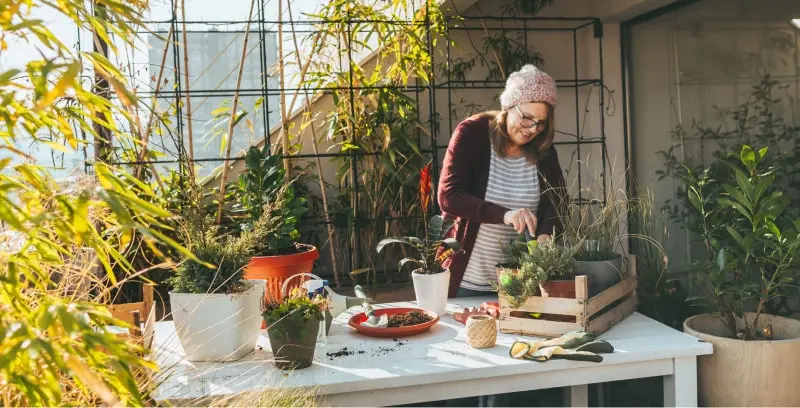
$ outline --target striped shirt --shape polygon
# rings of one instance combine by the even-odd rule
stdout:
[[[486,200],[510,209],[527,208],[536,214],[540,196],[538,173],[536,166],[528,162],[525,157],[513,158],[500,158],[492,148],[487,189],[485,196]],[[502,249],[502,245],[516,239],[518,235],[511,225],[482,223],[479,228],[475,243],[467,265],[464,277],[460,286],[466,289],[478,291],[492,291],[492,283],[496,282],[495,264],[509,262]]]

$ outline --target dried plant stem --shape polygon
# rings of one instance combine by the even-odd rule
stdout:
[[[285,70],[283,46],[283,25],[279,23],[278,32],[279,70],[279,78],[281,90],[280,96],[281,112],[281,125],[280,136],[284,157],[284,166],[287,179],[292,179],[290,160],[285,155],[289,154],[289,144],[288,119],[286,102],[285,81]],[[278,0],[278,18],[282,20],[283,12],[283,0]]]
[[[331,224],[324,178],[322,171],[322,166],[317,143],[317,138],[313,115],[309,116],[312,138],[312,147],[315,155],[318,180],[320,189],[324,215],[326,223],[328,236],[329,248],[335,285],[338,289],[341,285],[339,276],[338,263],[336,259],[336,251],[334,247],[335,240],[334,239],[335,231],[333,225]],[[300,78],[300,84],[304,82],[307,71],[311,64],[315,49],[324,47],[325,39],[318,31],[313,41],[312,51],[308,57],[301,71]],[[301,61],[299,47],[296,32],[293,24],[290,24],[297,63],[300,67]],[[307,88],[304,89],[305,103],[305,109],[309,114],[312,112],[309,92]],[[293,21],[291,2],[287,3],[287,10],[290,22]],[[296,93],[292,102],[292,108],[297,97]]]
[[[253,12],[255,4],[255,0],[251,0],[250,8],[244,36],[244,43],[240,62],[237,75],[237,81],[233,99],[226,143],[226,153],[220,179],[220,190],[218,202],[217,217],[217,224],[221,224],[222,220],[222,212],[223,208],[227,175],[229,168],[232,142],[237,114],[241,84],[247,50],[249,35]]]
[[[187,165],[190,179],[194,180],[194,153],[193,142],[192,119],[191,97],[190,90],[189,66],[188,47],[188,41],[186,25],[186,0],[182,0],[181,4],[182,14],[182,37],[184,56],[184,64],[183,68],[186,93],[186,112],[188,147],[188,161]],[[247,41],[247,38],[245,38],[245,45]],[[235,111],[234,109],[233,115],[235,115]]]
[[[142,163],[146,155],[147,149],[149,142],[150,135],[156,112],[157,96],[161,89],[168,50],[173,34],[173,25],[170,26],[165,42],[158,74],[155,86],[153,100],[153,107],[150,113],[147,124],[143,132],[141,132],[142,143],[142,147],[137,156],[137,163],[135,170],[135,178],[141,178],[141,172],[144,166]],[[153,172],[160,185],[161,183],[153,165],[151,164]],[[173,7],[173,12],[174,12],[177,5],[176,3]]]

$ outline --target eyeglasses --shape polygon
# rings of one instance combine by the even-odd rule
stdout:
[[[515,105],[514,107],[521,119],[520,124],[523,127],[529,128],[540,127],[546,127],[547,123],[547,120],[543,120],[537,121],[528,117],[526,117],[524,113],[519,109],[518,105]]]

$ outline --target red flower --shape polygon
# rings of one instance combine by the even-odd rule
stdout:
[[[432,161],[425,166],[421,169],[420,174],[419,191],[421,204],[423,213],[427,214],[427,211],[430,205],[431,197],[432,186],[431,177],[430,172],[431,174]]]

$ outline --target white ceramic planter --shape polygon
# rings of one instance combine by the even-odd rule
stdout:
[[[800,381],[800,373],[797,369],[800,364],[800,321],[784,317],[762,314],[759,320],[759,327],[772,326],[774,341],[761,340],[745,341],[731,338],[727,328],[717,316],[710,314],[701,314],[688,319],[683,323],[685,332],[712,344],[714,350],[712,355],[698,357],[698,398],[701,406],[800,406],[800,392],[796,389]],[[752,323],[754,314],[748,312],[745,317]]]
[[[436,274],[421,274],[416,271],[412,272],[412,276],[417,303],[420,308],[436,313],[440,316],[445,316],[447,309],[448,293],[450,278],[450,271],[445,269],[445,272]]]
[[[230,361],[237,360],[253,351],[260,332],[262,318],[260,309],[261,301],[265,293],[266,282],[262,280],[247,280],[252,285],[247,291],[236,294],[192,294],[169,292],[172,314],[178,337],[189,361]]]

